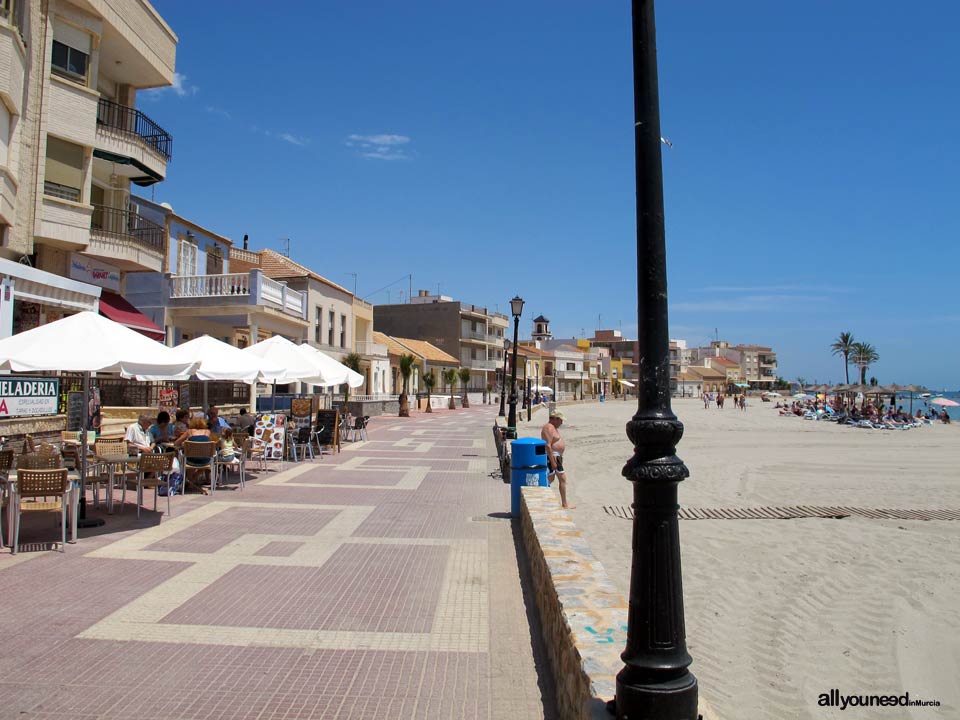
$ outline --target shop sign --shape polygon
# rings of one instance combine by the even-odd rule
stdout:
[[[70,264],[70,278],[101,287],[116,292],[120,292],[121,280],[121,272],[118,268],[86,256],[74,253],[71,257]]]
[[[0,380],[0,417],[51,415],[57,414],[60,383],[59,378],[6,377]]]
[[[177,389],[173,388],[161,388],[159,391],[159,402],[158,404],[159,410],[166,411],[169,413],[175,412],[178,407],[179,397],[179,393]]]

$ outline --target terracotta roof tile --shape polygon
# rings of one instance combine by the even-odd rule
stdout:
[[[399,343],[409,348],[410,350],[431,362],[440,362],[458,365],[461,364],[457,359],[441,349],[426,341],[399,337],[393,338]]]
[[[352,295],[348,290],[287,257],[269,249],[259,250],[260,262],[260,267],[266,277],[275,279],[279,278],[308,277],[328,285],[347,294]]]

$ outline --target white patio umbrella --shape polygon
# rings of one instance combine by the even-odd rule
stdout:
[[[243,349],[243,353],[260,359],[263,369],[260,378],[263,382],[284,384],[319,375],[320,371],[318,364],[299,351],[297,345],[281,336],[274,336]],[[271,372],[269,368],[280,369]]]
[[[90,376],[91,372],[116,372],[127,378],[139,375],[154,375],[175,379],[187,379],[197,363],[183,360],[173,354],[171,349],[139,333],[90,311],[85,311],[0,340],[0,369],[17,372],[62,371],[83,373],[84,408],[81,431],[81,519],[85,518],[85,481],[87,465],[87,441]],[[84,525],[102,524],[102,520]]]
[[[270,360],[261,358],[210,336],[203,335],[171,348],[171,354],[186,362],[198,363],[194,373],[197,379],[203,381],[237,381],[252,384],[263,376],[274,377],[284,373],[283,366]],[[161,380],[167,378],[151,375],[138,375],[138,379],[151,380]]]
[[[352,388],[358,387],[364,383],[365,379],[362,375],[310,345],[304,344],[296,347],[299,352],[318,364],[323,371],[314,378],[306,378],[301,381],[308,384],[321,385],[325,386],[345,384]]]
[[[543,385],[535,385],[530,389],[534,392],[539,392],[542,394],[553,394],[554,391],[551,387]]]

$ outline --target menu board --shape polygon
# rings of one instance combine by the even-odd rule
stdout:
[[[340,445],[339,424],[340,420],[339,411],[335,409],[328,410],[318,410],[316,417],[316,425],[315,430],[319,433],[318,438],[320,446],[327,446],[336,448],[339,452]]]
[[[82,426],[84,405],[82,392],[68,392],[67,399],[67,430],[72,431],[80,430]]]
[[[269,460],[283,460],[286,429],[286,416],[282,414],[264,414],[259,416],[254,427],[253,440],[253,447],[258,450],[262,449],[264,459]]]

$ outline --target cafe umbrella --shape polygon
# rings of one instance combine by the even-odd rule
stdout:
[[[158,375],[170,378],[187,379],[195,367],[196,362],[185,362],[173,354],[170,348],[120,324],[91,311],[84,311],[1,340],[0,345],[0,370],[16,372],[78,372],[83,374],[83,408],[89,408],[91,372],[111,372],[129,378],[145,375]],[[85,411],[81,416],[81,501],[81,520],[85,520],[85,481],[87,473],[88,431],[89,416]],[[85,527],[103,524],[101,520],[80,523]]]

